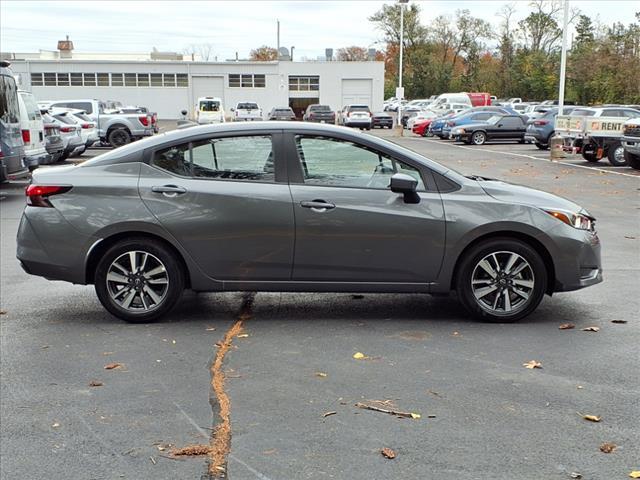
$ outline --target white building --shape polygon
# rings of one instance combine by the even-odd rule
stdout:
[[[177,119],[183,109],[193,113],[197,98],[203,96],[220,96],[227,111],[239,101],[256,101],[266,114],[273,107],[291,106],[297,114],[311,103],[328,104],[335,111],[350,103],[368,104],[373,111],[382,109],[384,90],[384,63],[375,61],[355,62],[320,61],[312,62],[275,61],[269,62],[202,62],[189,58],[165,60],[171,52],[153,52],[146,57],[130,53],[126,59],[82,56],[74,52],[72,58],[55,52],[51,54],[11,54],[9,60],[22,88],[31,91],[38,100],[56,100],[86,98],[121,101],[124,105],[144,106],[157,113],[160,119]]]

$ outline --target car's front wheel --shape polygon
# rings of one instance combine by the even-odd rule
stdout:
[[[472,134],[471,138],[471,142],[475,145],[483,145],[486,141],[486,135],[484,132],[478,131]]]
[[[627,166],[627,161],[624,154],[624,148],[620,142],[618,142],[608,147],[607,156],[609,161],[611,165],[616,166]]]
[[[475,316],[485,321],[509,323],[517,321],[534,311],[542,299],[547,288],[547,274],[545,265],[540,255],[529,245],[519,240],[504,238],[497,238],[480,243],[466,253],[459,266],[456,278],[456,288],[458,296],[465,308]]]
[[[185,283],[183,270],[179,261],[174,253],[162,243],[156,240],[144,238],[132,238],[132,239],[120,241],[107,250],[100,260],[95,273],[95,289],[98,297],[104,307],[115,316],[128,322],[137,323],[153,321],[170,311],[181,296]]]
[[[633,169],[640,170],[640,155],[634,154],[625,150],[624,155],[625,159],[627,162]]]

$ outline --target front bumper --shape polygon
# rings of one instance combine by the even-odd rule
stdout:
[[[561,237],[554,236],[559,250],[558,254],[554,255],[554,265],[556,281],[553,290],[556,292],[573,291],[603,282],[603,272],[601,260],[601,244],[597,232],[574,229],[568,226],[562,227],[570,233]]]
[[[640,155],[640,137],[630,137],[624,136],[621,140],[623,146],[625,150],[631,153],[636,155]]]

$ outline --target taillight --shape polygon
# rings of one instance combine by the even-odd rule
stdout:
[[[30,130],[26,129],[21,131],[22,135],[23,142],[26,144],[30,143]]]
[[[38,207],[53,207],[53,205],[49,202],[48,197],[67,192],[73,187],[69,186],[60,186],[38,185],[34,185],[32,184],[27,187],[25,191],[27,198],[27,205]]]
[[[370,118],[371,116],[372,118],[372,113],[370,112],[368,112]]]
[[[61,126],[60,129],[61,132],[67,133],[71,132],[75,130],[75,128],[71,126]]]
[[[532,123],[537,126],[541,126],[545,125],[549,123],[547,120],[537,120]]]
[[[147,116],[139,116],[139,120],[141,124],[145,126],[149,126],[150,120],[151,119]]]
[[[156,124],[157,122],[157,113],[154,113],[152,117],[151,116],[152,122],[152,124]]]
[[[82,125],[81,123],[81,128],[84,129],[89,129],[91,128],[91,124],[87,123],[83,123]]]

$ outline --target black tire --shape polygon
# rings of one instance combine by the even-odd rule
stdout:
[[[484,132],[480,131],[474,131],[469,138],[471,143],[475,145],[482,145],[486,142],[487,138],[486,134]]]
[[[632,169],[640,170],[640,155],[636,155],[629,152],[625,150],[624,155],[625,159],[630,167],[634,168]]]
[[[610,164],[614,166],[626,166],[628,163],[624,155],[624,148],[620,142],[616,142],[608,147],[607,156]]]
[[[548,150],[549,146],[547,143],[547,145],[539,143],[540,142],[535,142],[535,145],[538,149],[543,150]]]
[[[586,144],[582,145],[581,152],[582,157],[587,161],[592,163],[596,163],[601,159],[597,157],[597,147],[593,144]]]
[[[132,323],[152,322],[169,312],[175,305],[183,292],[185,284],[185,273],[179,260],[174,253],[160,241],[142,237],[134,237],[130,239],[120,241],[109,248],[99,261],[94,276],[96,294],[104,307],[113,315],[125,321]],[[112,265],[117,259],[124,256],[124,260],[118,260],[131,270],[132,264],[127,262],[127,253],[131,251],[150,254],[149,267],[157,269],[158,263],[165,268],[158,274],[166,277],[167,287],[158,286],[152,287],[162,289],[153,292],[161,299],[148,310],[144,298],[153,301],[152,297],[144,292],[150,284],[138,274],[140,282],[130,281],[124,285],[121,290],[114,288],[113,283],[108,284],[107,276]],[[114,292],[126,291],[122,298],[128,297],[127,291],[132,292],[142,288],[133,294],[133,300],[129,302],[133,307],[137,304],[139,309],[141,302],[145,308],[136,311],[132,308],[125,308],[112,298]],[[142,263],[142,256],[137,257]]]
[[[547,286],[547,273],[545,265],[540,255],[529,245],[519,240],[508,238],[495,238],[480,243],[472,247],[461,260],[457,269],[455,287],[459,298],[464,307],[477,318],[488,322],[503,323],[509,323],[514,322],[530,314],[537,308],[545,293]],[[511,253],[515,253],[527,262],[529,266],[517,275],[516,280],[530,282],[533,278],[533,285],[526,300],[512,292],[506,292],[511,301],[520,302],[511,314],[506,312],[506,302],[505,295],[489,293],[482,297],[488,301],[500,297],[497,306],[502,302],[503,312],[488,307],[482,300],[478,300],[474,294],[472,283],[474,272],[484,273],[479,264],[484,259],[494,253],[498,254],[496,256],[504,269]],[[508,278],[500,278],[499,282],[509,282]],[[512,268],[516,268],[521,264],[519,260]],[[531,273],[530,278],[525,277],[527,273]],[[505,273],[498,271],[498,276]],[[498,289],[503,287],[496,285]]]
[[[124,128],[115,128],[110,130],[107,137],[108,142],[112,147],[116,148],[127,144],[131,142],[132,138],[130,133],[128,129]]]

